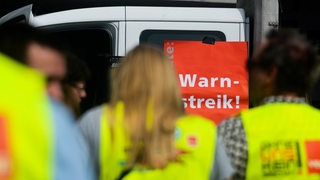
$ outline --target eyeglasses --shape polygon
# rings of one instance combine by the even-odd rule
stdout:
[[[75,89],[77,93],[81,96],[86,96],[85,93],[86,95],[85,84],[82,82],[76,82],[78,83],[74,83],[70,84],[71,87]]]
[[[76,85],[74,85],[71,87],[75,88],[78,93],[82,93],[85,92],[85,87],[80,87]]]

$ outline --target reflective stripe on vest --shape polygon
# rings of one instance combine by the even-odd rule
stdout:
[[[292,180],[297,179],[320,179],[320,111],[306,104],[280,103],[274,103],[261,106],[241,113],[242,118],[248,144],[248,162],[247,166],[246,179],[288,179]]]
[[[52,125],[52,121],[49,121],[49,103],[45,94],[44,79],[40,74],[15,62],[6,56],[0,53],[0,126],[1,132],[0,141],[0,179],[53,179],[53,147]],[[3,136],[4,130],[6,135]]]
[[[198,116],[184,116],[177,121],[177,128],[175,133],[176,141],[176,145],[178,149],[188,153],[179,156],[181,162],[170,163],[163,169],[148,169],[137,166],[128,174],[122,179],[126,180],[130,180],[149,179],[160,180],[164,179],[168,180],[187,179],[200,179],[207,180],[210,176],[210,172],[214,156],[216,132],[216,127],[211,121]],[[125,141],[125,137],[122,125],[122,120],[117,120],[113,130],[115,134],[111,140],[111,131],[106,119],[110,113],[110,108],[107,106],[103,106],[101,121],[101,137],[100,158],[101,170],[100,179],[103,180],[115,179],[119,177],[125,166],[126,160],[124,149],[130,144]],[[122,103],[118,103],[116,110],[116,117],[123,119],[124,111],[124,107]]]

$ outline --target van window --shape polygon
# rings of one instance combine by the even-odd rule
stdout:
[[[90,108],[101,104],[109,101],[110,97],[109,72],[111,65],[109,58],[112,53],[112,38],[109,32],[103,29],[73,29],[71,30],[55,31],[50,33],[60,38],[66,42],[67,46],[74,53],[86,63],[89,68],[91,75],[90,79],[86,86],[87,97],[81,102],[81,112],[84,112]]]
[[[186,40],[191,41],[193,40],[198,41],[202,41],[205,37],[209,37],[215,39],[215,41],[226,41],[226,37],[224,33],[220,31],[197,31],[177,30],[146,30],[141,33],[140,38],[140,44],[145,43],[153,44],[163,49],[163,44],[165,40]]]

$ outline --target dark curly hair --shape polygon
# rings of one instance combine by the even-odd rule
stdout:
[[[315,69],[319,63],[319,61],[316,48],[309,42],[305,35],[301,33],[295,29],[281,29],[277,30],[270,30],[266,37],[267,39],[267,44],[251,59],[247,61],[247,67],[249,70],[254,67],[261,69],[265,71],[271,71],[271,69],[276,68],[277,72],[276,78],[275,80],[274,95],[279,95],[283,93],[291,92],[296,94],[300,96],[305,96],[312,86],[314,78],[312,77]]]

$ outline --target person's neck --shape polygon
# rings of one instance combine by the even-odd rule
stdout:
[[[298,96],[296,93],[288,92],[289,93],[284,93],[276,95],[277,96],[281,96],[293,98],[300,97],[302,96]]]

